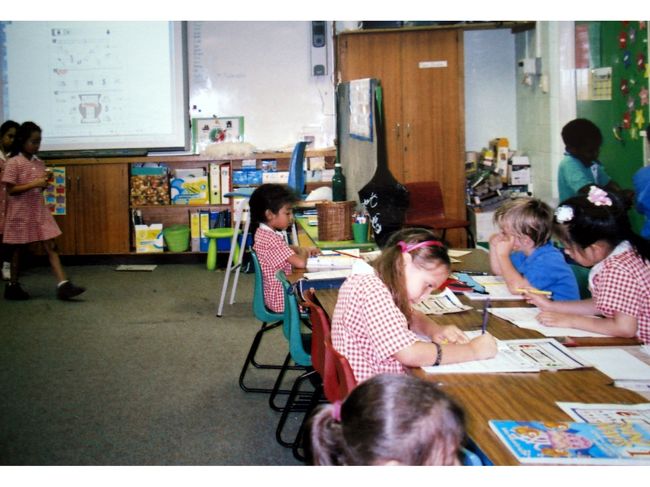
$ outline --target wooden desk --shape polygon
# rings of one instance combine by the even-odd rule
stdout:
[[[612,380],[596,369],[569,370],[553,372],[498,374],[428,374],[418,367],[410,371],[419,378],[434,382],[458,402],[466,412],[467,430],[471,439],[495,465],[520,465],[490,429],[487,421],[495,419],[566,421],[571,419],[554,403],[558,401],[595,403],[642,403],[648,401],[635,392],[611,386]],[[498,339],[542,338],[540,334],[534,331],[519,328],[491,314],[489,314],[488,330]],[[453,324],[464,330],[480,329],[481,313],[477,310],[435,317],[436,322],[443,324]],[[336,302],[338,290],[317,290],[317,298],[331,318]],[[475,265],[480,265],[481,255],[473,252],[472,259],[476,259]],[[508,305],[508,302],[493,302],[495,306]],[[461,258],[464,266],[469,264],[466,256]],[[611,343],[611,339],[602,339],[604,343]],[[521,306],[521,301],[511,303]],[[488,258],[484,252],[482,258]]]

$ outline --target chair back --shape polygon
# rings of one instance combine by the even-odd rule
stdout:
[[[283,319],[283,313],[277,313],[268,309],[265,303],[264,298],[263,280],[261,267],[255,252],[251,249],[250,253],[255,275],[253,299],[253,311],[256,318],[264,323],[268,323],[280,321]]]
[[[303,141],[299,141],[294,147],[290,161],[289,170],[288,182],[287,184],[296,191],[299,196],[303,195],[305,187],[304,170],[303,171],[304,163],[304,159],[307,142]]]
[[[356,386],[357,382],[351,367],[347,359],[334,348],[331,339],[326,339],[325,344],[326,352],[334,363],[336,372],[338,395],[337,400],[344,400]]]
[[[324,309],[318,304],[314,294],[314,289],[310,289],[302,293],[305,304],[308,308],[312,329],[311,355],[313,368],[317,371],[322,380],[325,398],[330,402],[343,399],[340,394],[340,390],[338,378],[333,358],[326,350],[325,345],[327,341],[331,342],[330,331],[330,321]]]
[[[422,217],[445,218],[445,211],[442,191],[439,182],[435,181],[428,181],[424,182],[410,182],[405,184],[410,196],[410,202],[406,214],[406,221],[413,220]]]
[[[310,352],[307,352],[303,343],[303,337],[301,331],[301,322],[297,299],[292,287],[285,274],[281,269],[276,272],[276,278],[281,282],[284,292],[283,334],[289,343],[289,351],[293,360],[297,365],[306,366],[311,366],[312,364]]]

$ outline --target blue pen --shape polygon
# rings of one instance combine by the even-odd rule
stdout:
[[[485,301],[484,305],[482,323],[482,334],[485,334],[487,329],[488,317],[488,309],[490,305],[490,300],[489,298]]]

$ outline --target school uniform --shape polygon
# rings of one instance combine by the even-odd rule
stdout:
[[[526,256],[523,252],[517,251],[510,255],[511,262],[517,271],[525,277],[532,286],[538,289],[552,292],[553,299],[557,301],[570,300],[580,300],[579,288],[574,274],[559,249],[555,248],[551,242],[547,243],[534,249],[530,255]]]
[[[559,198],[560,202],[577,195],[579,190],[585,186],[590,184],[594,184],[600,186],[604,186],[609,183],[611,179],[599,161],[592,161],[591,165],[587,167],[578,159],[565,152],[565,157],[560,161],[558,172],[558,182]]]
[[[290,257],[295,254],[286,241],[284,232],[279,232],[274,230],[265,224],[260,224],[255,234],[253,248],[258,258],[262,273],[265,305],[271,310],[275,312],[284,312],[284,291],[280,282],[276,279],[275,274],[279,269],[290,275],[292,271],[292,265],[286,260]]]
[[[331,335],[334,348],[347,358],[358,383],[380,373],[405,373],[405,367],[392,356],[397,352],[420,340],[410,329],[406,317],[395,304],[390,291],[378,276],[373,274],[358,274],[350,276],[340,288],[336,305],[333,315]]]
[[[24,244],[39,241],[47,241],[62,234],[49,209],[45,206],[42,188],[33,188],[27,191],[12,195],[7,195],[7,202],[3,242],[10,244]],[[2,179],[4,184],[22,185],[33,181],[46,175],[45,165],[43,161],[34,156],[30,161],[24,155],[20,154],[9,159],[6,163]]]
[[[650,264],[644,261],[634,250],[628,241],[622,241],[607,257],[592,268],[589,274],[589,285],[595,305],[598,311],[608,318],[613,318],[615,313],[618,312],[636,317],[638,324],[636,337],[646,344],[650,344]]]
[[[0,149],[0,235],[4,234],[3,233],[5,220],[6,210],[6,202],[7,198],[6,185],[1,182],[4,173],[4,169],[6,165],[7,158],[4,152]]]

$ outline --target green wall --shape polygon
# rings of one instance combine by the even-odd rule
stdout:
[[[590,47],[589,68],[612,67],[612,93],[611,100],[577,100],[577,117],[590,119],[600,128],[604,140],[600,155],[600,159],[609,174],[621,187],[632,188],[632,178],[635,172],[643,166],[643,146],[644,140],[639,134],[640,129],[644,130],[650,122],[648,103],[642,104],[643,90],[648,90],[648,55],[647,36],[648,23],[636,21],[613,21],[609,22],[576,22],[577,32],[581,27],[588,29],[589,47]],[[635,210],[630,213],[635,230],[640,231],[643,219]],[[640,127],[635,123],[638,110],[642,110],[644,121]],[[622,80],[627,80],[628,92],[624,93],[621,88]],[[624,127],[624,119],[627,112],[630,123],[629,127]],[[643,63],[640,69],[637,62],[641,55]],[[618,141],[613,129],[617,127]],[[576,38],[576,46],[579,51],[579,40]],[[624,39],[625,46],[620,42]]]

